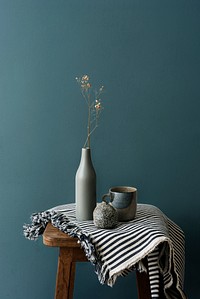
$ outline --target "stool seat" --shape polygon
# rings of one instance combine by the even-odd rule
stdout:
[[[68,235],[64,233],[52,225],[49,222],[43,234],[43,242],[46,246],[55,247],[59,247],[80,248],[80,244],[78,242],[78,238],[75,238]]]
[[[73,299],[73,295],[74,283],[75,274],[76,262],[86,262],[88,261],[83,250],[78,242],[78,238],[73,238],[57,229],[58,228],[53,227],[49,222],[43,234],[43,242],[46,246],[53,247],[59,247],[58,267],[57,272],[56,282],[55,295],[54,299]],[[138,295],[138,299],[151,299],[149,279],[148,273],[136,271],[137,283]],[[146,260],[143,262],[146,263]]]

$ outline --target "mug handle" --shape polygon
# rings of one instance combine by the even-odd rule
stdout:
[[[106,193],[108,194],[104,194],[102,197],[102,201],[103,201],[108,204],[109,202],[104,198],[109,197],[110,198],[110,202],[112,202],[112,200],[110,196],[110,193]]]

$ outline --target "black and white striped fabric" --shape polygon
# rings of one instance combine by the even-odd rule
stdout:
[[[77,221],[75,217],[75,204],[65,204],[67,205],[58,206],[43,212],[33,214],[31,218],[31,225],[24,225],[24,234],[26,238],[33,240],[43,233],[48,222],[50,222],[56,227],[62,231],[72,236],[77,237],[82,246],[89,261],[95,266],[95,270],[101,283],[113,286],[118,276],[125,276],[131,271],[136,269],[140,271],[148,271],[150,279],[151,298],[159,298],[159,287],[162,287],[166,298],[173,299],[187,299],[183,290],[184,276],[185,252],[184,235],[181,229],[155,206],[144,204],[137,204],[137,213],[135,219],[125,223],[121,222],[113,229],[101,229],[94,226],[93,221]],[[147,270],[144,265],[142,259],[147,256],[148,266]]]

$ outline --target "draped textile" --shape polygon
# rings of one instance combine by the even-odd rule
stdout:
[[[101,229],[94,226],[93,221],[77,221],[75,215],[75,204],[67,204],[52,208],[43,212],[35,213],[31,216],[31,224],[25,224],[23,228],[24,236],[31,240],[35,240],[43,233],[48,222],[62,231],[74,237],[77,237],[88,259],[94,266],[100,283],[113,286],[118,276],[125,276],[133,270],[146,271],[141,259],[147,257],[151,292],[152,298],[159,298],[159,287],[162,285],[166,298],[173,299],[187,299],[183,290],[184,276],[185,253],[184,234],[180,227],[171,220],[159,209],[153,205],[143,204],[138,204],[136,216],[134,220],[127,222],[119,222],[115,228],[109,229]]]

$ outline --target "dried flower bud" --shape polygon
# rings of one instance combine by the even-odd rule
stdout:
[[[104,87],[105,86],[101,86],[99,90],[101,93],[103,91]]]
[[[82,75],[82,81],[86,82],[85,83],[89,81],[89,76],[88,75],[84,75],[83,77]]]
[[[101,108],[101,103],[99,101],[95,106],[96,110],[100,110]]]

